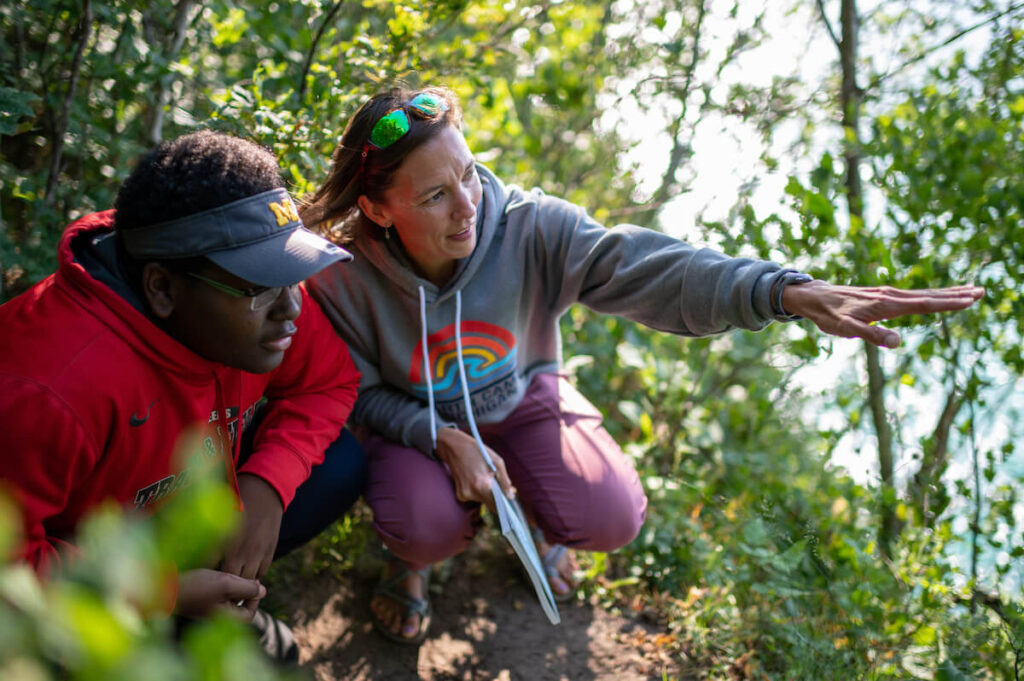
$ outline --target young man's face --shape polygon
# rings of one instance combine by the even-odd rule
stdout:
[[[173,310],[166,319],[165,328],[174,338],[205,359],[253,373],[267,373],[280,364],[297,328],[295,322],[301,310],[302,298],[298,286],[284,287],[278,297],[266,308],[251,310],[251,297],[236,297],[205,282],[185,274],[175,274],[177,292]],[[195,273],[203,277],[237,289],[255,288],[253,284],[237,277],[210,263]]]

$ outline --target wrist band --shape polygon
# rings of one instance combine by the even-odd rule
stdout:
[[[786,311],[782,303],[782,297],[785,287],[791,284],[799,285],[813,281],[813,277],[805,273],[793,271],[785,271],[782,275],[777,278],[773,284],[770,294],[770,303],[773,311],[780,319],[787,320],[798,320],[802,318],[797,315],[793,315]]]

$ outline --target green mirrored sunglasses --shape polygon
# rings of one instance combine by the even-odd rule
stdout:
[[[448,105],[442,98],[435,94],[425,92],[417,95],[403,106],[390,111],[380,118],[373,127],[369,136],[367,147],[371,146],[378,149],[386,149],[402,138],[410,129],[411,123],[406,109],[410,109],[427,118],[433,118],[448,110]],[[366,152],[364,148],[364,158]]]

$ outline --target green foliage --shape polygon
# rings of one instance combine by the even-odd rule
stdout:
[[[970,599],[967,590],[953,587],[957,573],[944,553],[952,537],[948,522],[936,532],[906,537],[892,565],[886,565],[875,556],[873,518],[865,510],[873,493],[816,465],[799,449],[763,446],[753,437],[737,453],[716,458],[688,457],[671,478],[643,472],[650,503],[648,522],[637,541],[611,558],[622,577],[597,591],[628,601],[636,583],[654,589],[649,597],[666,616],[685,658],[699,660],[690,671],[700,678],[732,678],[738,659],[743,661],[741,678],[799,679],[812,678],[907,678],[908,670],[926,671],[940,650],[947,650],[948,664],[976,673],[1000,669],[1005,678],[1014,661],[1012,641],[996,618],[988,614],[968,615],[956,602]],[[797,432],[788,445],[813,441],[813,434]]]
[[[1020,612],[1010,605],[999,616],[970,587],[997,587],[1024,553],[1017,517],[1019,478],[1006,472],[1016,451],[1006,404],[1020,380],[1022,147],[1021,32],[1009,23],[977,65],[958,57],[906,91],[877,98],[867,153],[885,209],[870,222],[844,219],[843,161],[834,145],[786,188],[796,221],[739,207],[736,221],[706,227],[728,250],[786,260],[837,283],[925,286],[974,280],[989,289],[984,303],[941,323],[903,320],[908,347],[886,367],[901,391],[892,405],[904,469],[924,470],[911,493],[885,496],[905,523],[889,564],[879,560],[874,539],[881,493],[829,470],[827,458],[845,433],[862,431],[868,420],[861,386],[852,383],[825,397],[804,395],[790,380],[802,362],[831,355],[832,346],[802,324],[699,340],[676,338],[575,308],[562,320],[567,363],[581,389],[604,411],[608,428],[636,462],[650,499],[649,522],[630,548],[590,562],[595,591],[610,602],[653,607],[674,633],[676,651],[698,678],[840,679],[973,678],[1010,679],[1024,647]],[[298,196],[317,187],[346,119],[369,93],[392,81],[447,84],[462,96],[470,148],[505,180],[543,188],[587,207],[597,219],[657,226],[660,206],[689,187],[695,129],[705,115],[749,121],[767,139],[779,122],[821,105],[794,97],[798,79],[780,74],[764,87],[738,82],[718,88],[767,34],[757,3],[710,3],[699,0],[526,3],[485,0],[206,2],[153,3],[20,1],[0,5],[0,302],[54,271],[56,240],[67,221],[110,205],[134,158],[160,140],[205,125],[255,139],[273,149]],[[166,669],[169,678],[255,676],[243,631],[226,620],[196,633],[178,650],[166,646],[166,628],[140,617],[128,595],[152,590],[163,549],[206,527],[192,561],[222,532],[207,501],[191,510],[203,520],[160,514],[150,532],[107,515],[88,531],[103,552],[119,556],[51,588],[10,567],[4,570],[0,625],[0,662],[49,679],[59,664],[78,678],[115,678],[131,669]],[[316,541],[299,573],[351,566],[367,536],[365,522],[341,523]],[[669,161],[655,189],[642,193],[620,157],[638,138],[665,139]],[[967,535],[1005,556],[987,585],[949,556]],[[920,51],[936,18],[924,7],[886,7],[871,16],[882,32],[912,16],[925,30],[900,45],[902,57]],[[936,413],[909,408],[930,393],[957,397],[955,418],[942,430]],[[976,461],[981,493],[970,475],[945,484],[953,456]],[[833,406],[845,416],[845,425],[819,430],[812,417]],[[657,113],[651,130],[639,130],[623,112]],[[986,511],[965,530],[954,524],[984,501]],[[76,625],[90,652],[74,657]],[[996,443],[978,436],[989,431],[1007,435]]]
[[[174,564],[182,571],[204,565],[233,529],[236,502],[233,493],[221,483],[201,479],[177,495],[151,522],[128,517],[115,508],[101,509],[86,520],[79,534],[80,553],[60,575],[42,582],[27,565],[4,561],[0,566],[0,678],[46,681],[50,679],[101,681],[144,678],[162,681],[272,680],[284,678],[259,648],[253,633],[246,625],[227,616],[217,616],[189,628],[179,642],[173,638],[173,622],[167,614],[169,579],[173,579]],[[4,497],[0,501],[0,554],[9,555],[17,539],[18,513]]]
[[[1024,305],[1020,298],[1020,282],[1024,281],[1024,181],[1017,172],[1024,160],[1024,87],[1016,76],[1024,65],[1024,39],[1018,29],[1006,32],[975,68],[967,67],[962,54],[934,74],[934,81],[876,120],[872,152],[877,161],[875,174],[886,197],[887,221],[895,230],[888,240],[903,285],[920,288],[936,278],[974,282],[987,288],[984,304],[961,315],[951,339],[964,338],[978,354],[996,359],[1018,375],[1024,370],[1019,341],[1024,325]]]

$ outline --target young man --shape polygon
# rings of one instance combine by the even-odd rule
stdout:
[[[366,466],[360,447],[343,426],[355,400],[359,377],[345,346],[298,283],[333,262],[351,259],[351,254],[304,229],[281,180],[274,156],[250,142],[206,131],[166,142],[144,156],[121,188],[113,210],[82,217],[67,229],[59,245],[59,271],[0,308],[0,476],[24,514],[24,558],[45,574],[73,553],[74,532],[81,518],[100,502],[111,499],[142,512],[152,512],[189,482],[200,465],[222,466],[238,493],[244,520],[216,569],[190,571],[179,576],[177,613],[197,617],[218,606],[253,612],[264,591],[258,581],[274,557],[306,541],[350,508],[361,491]],[[177,451],[198,430],[201,451]]]

